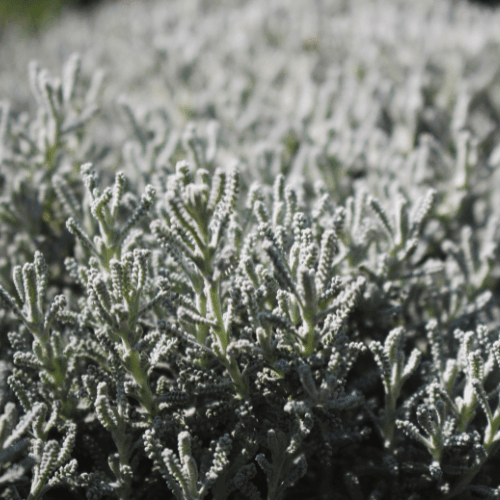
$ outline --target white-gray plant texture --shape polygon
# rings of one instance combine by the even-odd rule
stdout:
[[[126,2],[107,3],[86,17],[71,14],[35,40],[11,29],[2,37],[0,63],[0,498],[11,500],[170,500],[383,500],[500,499],[500,262],[500,12],[460,0],[185,0]]]

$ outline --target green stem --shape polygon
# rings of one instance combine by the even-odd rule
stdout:
[[[45,333],[41,327],[37,330],[44,333],[42,334],[36,334],[32,332],[33,336],[39,341],[42,347],[43,359],[40,359],[43,365],[43,369],[51,378],[53,382],[52,386],[58,400],[60,400],[62,404],[62,415],[66,417],[70,417],[75,408],[76,404],[74,400],[68,400],[67,396],[69,389],[67,373],[67,363],[63,360],[57,358],[54,358],[49,338],[49,329]]]
[[[280,491],[279,484],[281,477],[281,472],[283,465],[284,460],[283,459],[277,464],[273,464],[273,468],[276,468],[272,478],[271,484],[269,484],[269,489],[267,497],[267,500],[276,500],[277,495]]]
[[[229,343],[229,339],[227,333],[224,328],[223,315],[222,315],[220,299],[219,292],[219,282],[211,282],[213,283],[206,282],[206,286],[208,289],[208,293],[209,303],[215,320],[219,326],[214,328],[215,331],[220,341],[222,349],[222,353],[225,355],[227,347]]]
[[[225,355],[229,341],[228,333],[225,331],[220,299],[219,288],[219,283],[206,280],[205,285],[208,290],[208,296],[209,304],[218,326],[213,328],[221,344],[221,353],[222,357],[219,358],[220,362],[225,366],[235,384],[238,394],[242,399],[249,391],[249,387],[240,370],[235,359],[228,361]]]
[[[467,474],[462,478],[448,494],[443,497],[443,500],[449,500],[457,495],[461,494],[466,487],[472,480],[482,467],[486,461],[486,458],[478,464],[471,468]],[[500,442],[497,442],[490,446],[488,456],[493,455],[496,451]]]
[[[151,390],[148,383],[148,376],[141,370],[139,353],[133,350],[130,354],[130,359],[126,366],[127,369],[131,374],[136,382],[139,386],[138,393],[139,391],[140,402],[147,411],[152,421],[158,413],[158,409]]]
[[[303,350],[303,354],[302,352],[303,357],[309,356],[315,352],[316,343],[315,340],[315,333],[314,322],[306,322],[308,329],[307,333],[306,338],[302,340]]]
[[[197,309],[202,317],[206,317],[207,313],[207,298],[205,293],[202,291],[196,294],[196,301]],[[197,339],[200,344],[206,345],[206,340],[209,334],[209,325],[197,325]],[[200,359],[200,366],[207,368],[209,365],[209,355],[205,352]]]
[[[117,333],[120,337],[128,353],[122,361],[124,368],[131,374],[135,381],[139,386],[139,401],[141,404],[147,411],[152,421],[158,413],[158,408],[148,382],[148,375],[142,370],[139,352],[137,350],[133,350],[128,340],[129,336],[129,331],[119,331]]]
[[[232,379],[235,384],[239,397],[242,399],[249,393],[249,389],[248,384],[238,367],[236,360],[232,359],[230,363],[226,365],[229,373]]]
[[[384,420],[382,432],[385,442],[384,444],[386,448],[391,449],[393,448],[395,419],[396,411],[396,398],[392,393],[387,395],[386,400]]]
[[[207,309],[207,299],[206,294],[202,292],[202,293],[196,295],[196,301],[197,309],[202,317],[206,317]],[[198,337],[197,339],[199,343],[205,345],[206,343],[206,339],[209,333],[209,329],[208,325],[198,325]]]
[[[116,443],[119,457],[120,465],[128,466],[130,458],[131,453],[130,442],[130,438],[128,438],[123,429],[119,438]],[[131,484],[128,478],[123,481],[122,476],[120,473],[120,477],[117,477],[121,484],[118,492],[120,500],[128,500],[130,493],[130,488]]]

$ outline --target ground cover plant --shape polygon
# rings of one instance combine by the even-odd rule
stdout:
[[[70,16],[33,42],[13,33],[5,38],[0,79],[0,499],[251,499],[284,500],[469,499],[500,498],[498,449],[500,441],[499,216],[500,109],[498,12],[460,1],[357,0],[352,2],[186,1],[105,4],[86,20]]]

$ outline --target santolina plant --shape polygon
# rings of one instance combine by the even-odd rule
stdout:
[[[144,51],[162,59],[170,46],[174,89],[166,106],[140,106],[116,94],[113,112],[103,89],[116,90],[116,79],[105,82],[102,70],[86,71],[78,54],[71,55],[56,78],[34,61],[28,66],[32,108],[2,100],[0,111],[0,493],[4,499],[256,499],[277,500],[475,499],[499,498],[500,368],[497,176],[498,145],[495,78],[481,67],[473,78],[466,68],[473,63],[458,40],[455,69],[425,46],[410,75],[398,82],[403,63],[396,57],[392,84],[381,58],[362,64],[359,46],[338,66],[329,49],[335,40],[327,29],[348,14],[363,27],[363,16],[346,6],[317,2],[317,35],[294,47],[284,24],[297,22],[305,6],[252,2],[235,7],[231,15],[248,15],[241,39],[261,30],[268,37],[243,48],[242,68],[251,72],[248,80],[235,81],[229,57],[212,64],[225,70],[211,73],[207,49],[195,45],[178,2],[173,2],[167,39]],[[452,2],[440,8],[422,0],[415,18],[432,33],[432,22],[452,23],[444,14],[457,15],[456,27],[467,17],[473,34],[481,12]],[[279,77],[266,72],[264,49],[275,50],[287,61],[297,53],[315,58],[306,82],[291,70]],[[289,92],[296,84],[311,92],[295,109],[271,101],[275,91]],[[231,31],[223,10],[200,3],[223,38]],[[402,2],[385,2],[388,27],[406,13]],[[188,111],[183,106],[183,87],[201,98]],[[208,22],[199,37],[211,41]],[[459,72],[464,85],[454,85],[452,75]],[[411,48],[409,33],[400,40]],[[191,66],[178,62],[191,55]]]

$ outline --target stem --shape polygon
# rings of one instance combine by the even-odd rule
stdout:
[[[239,396],[242,398],[249,392],[249,387],[240,370],[235,359],[229,361],[225,355],[229,341],[228,333],[225,331],[220,299],[219,288],[219,283],[205,280],[205,286],[208,291],[208,298],[211,311],[214,316],[218,326],[213,328],[219,340],[221,347],[221,351],[222,357],[219,357],[219,361],[226,367],[235,385]]]
[[[197,309],[202,317],[206,317],[207,313],[207,298],[205,293],[202,291],[196,294],[196,301]],[[206,345],[206,340],[209,333],[209,326],[200,324],[201,325],[197,325],[197,339],[200,344]],[[209,365],[209,356],[207,353],[203,353],[200,362],[200,366],[207,368]]]
[[[222,353],[225,355],[227,347],[229,343],[229,339],[227,333],[224,328],[223,316],[222,316],[220,299],[219,292],[219,282],[214,282],[210,283],[206,280],[206,288],[208,288],[208,292],[209,302],[215,320],[219,326],[214,329],[220,341],[222,349]]]
[[[467,475],[462,478],[457,484],[448,494],[443,497],[443,500],[448,500],[463,492],[465,488],[472,480],[479,471],[486,461],[486,459],[475,466],[471,468]],[[500,442],[495,442],[489,450],[490,452],[487,456],[493,455],[496,451]]]
[[[124,465],[128,466],[131,453],[130,440],[124,433],[125,429],[121,429],[120,435],[121,434],[120,438],[116,440],[116,444],[118,451],[120,465]],[[119,478],[118,476],[117,479],[121,484],[118,489],[118,493],[120,500],[128,500],[130,493],[130,488],[131,484],[129,479],[123,480],[121,473]]]
[[[126,358],[122,360],[124,368],[131,374],[135,381],[139,386],[139,401],[141,404],[147,411],[152,421],[158,413],[158,408],[148,382],[148,375],[142,370],[139,352],[132,349],[128,340],[127,332],[120,332],[118,334],[122,340],[125,347],[128,351]]]
[[[283,466],[283,460],[281,460],[278,465],[273,463],[273,467],[275,467],[275,471],[273,475],[273,481],[269,485],[269,489],[268,493],[267,500],[275,500],[280,488],[279,489],[279,484],[281,477],[281,470]]]
[[[385,441],[384,446],[390,450],[393,448],[394,427],[395,423],[396,407],[396,399],[392,393],[389,393],[386,398],[386,402],[384,420],[382,431],[383,436]]]
[[[206,317],[207,309],[207,298],[205,293],[201,292],[200,294],[196,294],[196,301],[197,309],[202,317]],[[205,345],[206,343],[206,339],[209,333],[209,329],[208,325],[198,325],[198,334],[197,339],[199,343]]]
[[[148,383],[148,376],[141,370],[139,353],[133,350],[130,354],[130,361],[125,365],[126,369],[130,372],[136,382],[139,386],[139,390],[140,402],[147,411],[152,421],[158,413],[158,409],[152,393]]]
[[[306,357],[314,353],[315,349],[315,337],[314,324],[311,322],[307,322],[308,331],[306,337],[302,342],[303,346],[303,356]]]
[[[67,398],[69,389],[67,373],[67,362],[58,358],[53,356],[52,345],[51,347],[49,336],[49,329],[42,335],[33,335],[40,343],[42,348],[43,358],[39,360],[43,363],[43,368],[47,375],[49,375],[53,382],[53,387],[54,391],[62,405],[62,416],[70,417],[76,406],[75,401]],[[39,331],[44,330],[41,326]]]

